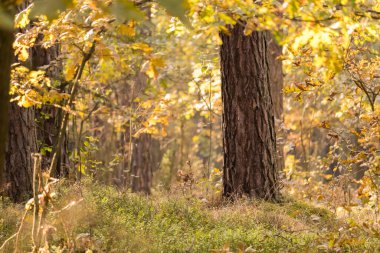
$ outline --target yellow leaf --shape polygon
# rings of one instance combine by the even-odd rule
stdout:
[[[28,48],[22,47],[19,52],[18,55],[18,59],[21,61],[25,61],[27,60],[29,56],[29,53],[27,49]]]
[[[155,80],[158,76],[159,75],[158,68],[165,66],[164,60],[160,57],[156,57],[151,59],[150,60],[147,64],[149,64],[143,69],[146,69],[145,72],[150,78],[155,78]]]
[[[227,24],[232,24],[232,25],[236,24],[236,22],[233,18],[228,15],[225,14],[221,12],[218,13],[219,18],[225,22]]]
[[[75,74],[75,69],[72,65],[72,67],[65,68],[67,69],[63,72],[65,72],[64,74],[66,82],[67,81],[69,81],[73,79]]]
[[[134,37],[135,35],[135,30],[133,26],[123,24],[119,26],[119,31],[121,35],[129,36],[130,37]]]
[[[314,58],[314,63],[316,67],[319,67],[324,66],[327,59],[323,56],[319,55]]]
[[[148,66],[147,70],[145,72],[150,78],[154,78],[159,75],[158,74],[158,73],[152,64],[150,63]]]
[[[26,96],[23,96],[19,102],[18,103],[19,106],[22,107],[27,108],[33,106],[34,104],[30,102]]]
[[[152,52],[152,48],[147,44],[143,43],[135,43],[131,45],[131,48],[136,50],[140,50],[146,53],[150,53]]]
[[[244,30],[244,34],[245,36],[249,36],[255,29],[256,26],[253,20],[248,20]]]
[[[15,27],[18,28],[24,28],[30,23],[29,16],[30,11],[30,7],[28,7],[28,8],[24,10],[18,14],[16,15],[15,22]],[[30,6],[32,6],[31,4]]]
[[[154,65],[154,67],[164,67],[165,65],[164,59],[160,57],[155,57],[151,59],[151,60],[152,65]]]

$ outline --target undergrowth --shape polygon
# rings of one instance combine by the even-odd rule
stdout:
[[[231,203],[216,201],[208,203],[197,198],[180,194],[173,195],[160,193],[150,197],[119,191],[114,188],[87,181],[80,185],[70,186],[60,185],[57,190],[57,195],[52,202],[43,232],[43,239],[46,252],[339,252],[378,252],[380,248],[380,241],[376,236],[370,237],[362,230],[336,218],[329,211],[292,200],[287,200],[281,203],[272,203],[249,200],[245,199]],[[4,241],[17,231],[23,212],[23,206],[11,205],[7,203],[2,205],[0,215],[0,242]],[[18,241],[18,252],[30,252],[32,247],[30,237],[32,214],[25,219]],[[2,252],[13,252],[16,240],[10,240]]]

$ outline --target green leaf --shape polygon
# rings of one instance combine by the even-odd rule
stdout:
[[[113,2],[112,3],[111,10],[116,17],[119,21],[123,22],[130,19],[138,20],[143,19],[144,15],[141,10],[140,10],[136,7],[132,1],[128,0],[117,0]]]
[[[52,151],[52,147],[45,146],[47,147],[42,147],[40,150],[41,154],[45,156],[47,153],[47,152],[51,153]]]
[[[174,16],[179,18],[184,25],[190,28],[191,28],[191,24],[189,20],[186,16],[186,12],[188,9],[188,4],[186,0],[157,0],[158,3],[163,6],[170,15]]]
[[[53,0],[55,1],[49,0],[35,0],[34,5],[30,13],[30,17],[36,17],[34,16],[44,15],[50,20],[57,18],[60,11],[63,11],[72,6],[73,6],[73,1],[71,0]]]

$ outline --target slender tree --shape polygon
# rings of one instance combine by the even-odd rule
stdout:
[[[224,162],[224,173],[223,178],[224,186],[223,195],[227,197],[237,197],[245,195],[251,197],[276,201],[279,197],[279,191],[277,175],[277,166],[275,120],[274,104],[271,89],[278,86],[270,82],[280,81],[281,64],[270,64],[275,61],[275,54],[271,53],[270,47],[273,37],[269,31],[256,31],[248,36],[244,36],[244,25],[238,23],[230,29],[230,34],[220,34],[223,44],[220,51],[221,59],[222,90],[223,108]],[[278,75],[277,78],[270,75]]]
[[[132,137],[129,144],[132,144],[132,149],[130,149],[131,160],[129,165],[130,169],[130,187],[133,192],[142,192],[150,195],[152,184],[154,170],[158,168],[162,157],[160,148],[160,144],[158,140],[153,138],[151,134],[142,134],[137,137]],[[148,86],[148,79],[145,73],[138,73],[135,80],[132,94],[138,96],[144,94],[145,90]],[[141,7],[146,13],[149,23],[151,18],[151,11],[149,6]],[[140,30],[141,35],[147,36],[151,36],[151,32],[145,28]],[[131,127],[129,131],[133,129],[133,124],[140,126],[141,124],[141,119],[137,119],[137,121],[135,122],[130,121]],[[129,105],[133,108],[134,104],[132,95],[131,104]]]
[[[143,192],[147,194],[151,193],[153,174],[154,170],[158,167],[161,159],[159,142],[153,138],[150,134],[143,134],[135,139],[133,145],[132,161],[131,172],[131,190],[134,192]]]
[[[154,170],[158,168],[162,157],[160,148],[160,144],[158,140],[154,139],[150,134],[145,133],[140,135],[137,137],[133,137],[130,135],[132,147],[130,151],[131,158],[129,168],[130,166],[130,187],[133,192],[142,192],[150,195],[152,186],[153,174]],[[137,92],[140,91],[144,92],[148,85],[147,76],[143,73],[139,73],[135,79],[135,84],[133,88],[137,90],[131,94],[138,93],[135,95],[142,95]],[[137,119],[136,122],[130,122],[130,124],[135,124],[140,127],[142,119]],[[130,106],[135,106],[132,101]],[[131,102],[134,98],[132,97]]]

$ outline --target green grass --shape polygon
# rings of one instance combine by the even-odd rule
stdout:
[[[188,196],[172,195],[166,196],[162,193],[149,197],[128,193],[122,193],[111,187],[87,182],[83,186],[59,187],[57,197],[53,203],[54,207],[51,211],[60,210],[71,202],[83,198],[82,201],[58,213],[50,213],[47,220],[51,233],[46,233],[47,246],[51,252],[86,252],[89,248],[94,252],[284,252],[360,252],[375,252],[379,250],[380,241],[375,238],[369,238],[359,229],[350,227],[342,221],[337,221],[329,211],[289,199],[279,204],[247,200],[243,200],[232,203],[215,202],[206,204],[199,200]],[[18,224],[23,211],[21,206],[7,206],[0,210],[1,241],[3,241],[17,230]],[[30,229],[31,217],[27,216],[18,247],[23,252],[30,252]],[[3,252],[13,252],[14,240],[12,240]]]

